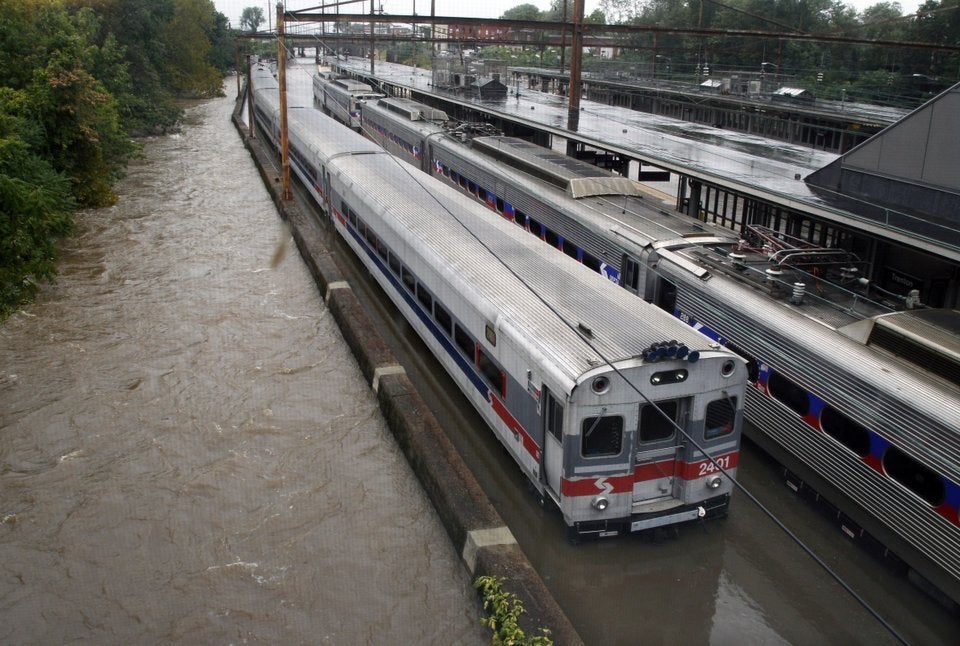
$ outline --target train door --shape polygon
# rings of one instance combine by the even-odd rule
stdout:
[[[548,491],[555,501],[559,501],[561,489],[563,470],[563,406],[544,386],[543,391],[543,412],[542,416],[544,427],[543,464],[544,478]]]
[[[683,399],[667,400],[641,405],[637,438],[637,449],[635,453],[635,463],[634,500],[647,502],[673,497],[677,491],[678,464],[685,444],[683,435],[676,427],[684,428],[691,400]]]

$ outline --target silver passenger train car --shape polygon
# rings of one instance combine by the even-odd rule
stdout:
[[[953,310],[893,311],[914,305],[916,294],[897,304],[858,276],[863,272],[857,257],[838,248],[822,248],[762,226],[747,225],[744,238],[684,216],[650,207],[631,181],[522,140],[496,136],[468,137],[463,126],[452,124],[434,109],[407,99],[388,98],[366,104],[362,113],[363,133],[417,167],[455,186],[515,225],[646,300],[666,310],[748,359],[751,386],[747,395],[748,435],[792,471],[790,484],[826,501],[848,535],[884,553],[888,549],[960,604],[960,312]]]
[[[637,300],[596,274],[558,257],[531,237],[443,184],[411,169],[392,155],[312,109],[288,109],[290,164],[338,230],[513,457],[542,498],[556,503],[573,537],[616,535],[726,514],[738,462],[746,373],[744,361],[653,306],[638,307]],[[279,122],[275,80],[268,72],[253,73],[255,116],[260,125],[276,142]]]
[[[360,130],[360,107],[364,102],[381,98],[384,94],[375,92],[372,87],[367,84],[347,78],[339,78],[329,73],[319,73],[313,76],[313,91],[315,105],[319,106],[322,110],[344,124],[356,130]]]

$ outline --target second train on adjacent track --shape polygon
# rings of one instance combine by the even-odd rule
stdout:
[[[636,182],[517,138],[473,135],[484,128],[449,121],[443,111],[406,98],[383,98],[361,106],[362,133],[409,163],[452,186],[527,233],[726,345],[748,360],[750,375],[746,412],[755,429],[749,436],[791,470],[794,487],[814,486],[819,498],[831,501],[846,533],[873,546],[877,539],[959,604],[960,598],[960,311],[921,308],[895,312],[915,304],[916,293],[897,303],[871,285],[857,256],[838,247],[823,248],[758,223],[746,223],[737,234],[677,213],[652,207]]]

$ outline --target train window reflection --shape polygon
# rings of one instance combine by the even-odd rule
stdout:
[[[931,469],[922,464],[895,447],[891,446],[885,451],[882,461],[885,472],[892,478],[933,506],[938,506],[943,503],[945,495],[945,486],[940,477]]]
[[[870,435],[866,429],[832,407],[827,404],[821,413],[820,424],[823,431],[860,457],[865,458],[870,452]]]
[[[583,420],[582,427],[581,452],[584,457],[618,456],[621,452],[624,421],[621,416],[606,416],[604,417],[588,417]]]
[[[557,233],[550,229],[544,226],[544,239],[550,246],[557,247],[559,246],[559,237]]]
[[[805,390],[777,372],[773,371],[769,374],[768,383],[768,387],[771,395],[776,399],[791,409],[803,418],[809,413],[809,401],[808,396]]]
[[[582,255],[582,261],[584,265],[585,265],[594,271],[599,273],[601,268],[600,261],[594,256],[585,251],[584,251]]]
[[[714,439],[728,435],[734,430],[737,402],[736,396],[729,399],[725,398],[713,401],[708,404],[706,409],[705,422],[704,439],[709,440]]]
[[[452,336],[453,327],[451,315],[437,302],[434,308],[434,316],[436,320],[447,336]]]
[[[503,372],[481,348],[478,353],[478,368],[491,386],[500,394],[501,398],[505,398],[505,381]]]
[[[411,272],[405,267],[402,267],[401,279],[406,287],[410,292],[414,292],[415,288],[415,279]]]
[[[395,275],[399,276],[401,273],[401,264],[399,259],[395,255],[391,253],[389,256],[389,265],[391,270]]]
[[[563,405],[554,398],[548,394],[546,399],[547,403],[545,412],[547,429],[555,437],[557,441],[562,442],[563,416]]]
[[[475,359],[475,345],[473,339],[458,325],[454,325],[454,338],[456,345],[460,348],[463,353],[472,363]]]
[[[424,287],[422,284],[417,284],[416,289],[417,297],[425,309],[428,313],[432,313],[432,305],[433,301],[432,296]]]
[[[657,402],[656,406],[648,404],[641,407],[639,437],[641,442],[657,441],[671,438],[675,431],[675,422],[677,418],[678,406],[676,401]]]

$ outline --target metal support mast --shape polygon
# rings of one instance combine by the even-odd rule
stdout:
[[[570,63],[570,75],[568,93],[568,118],[567,129],[573,132],[578,131],[581,94],[581,69],[583,42],[584,0],[574,0],[573,18],[572,41]],[[571,154],[571,144],[568,140],[567,153]]]
[[[281,200],[290,200],[292,196],[290,184],[290,176],[288,140],[287,100],[286,91],[286,54],[284,34],[284,7],[282,1],[276,4],[277,16],[278,64],[278,75],[280,110],[280,133],[282,190],[281,195]]]

